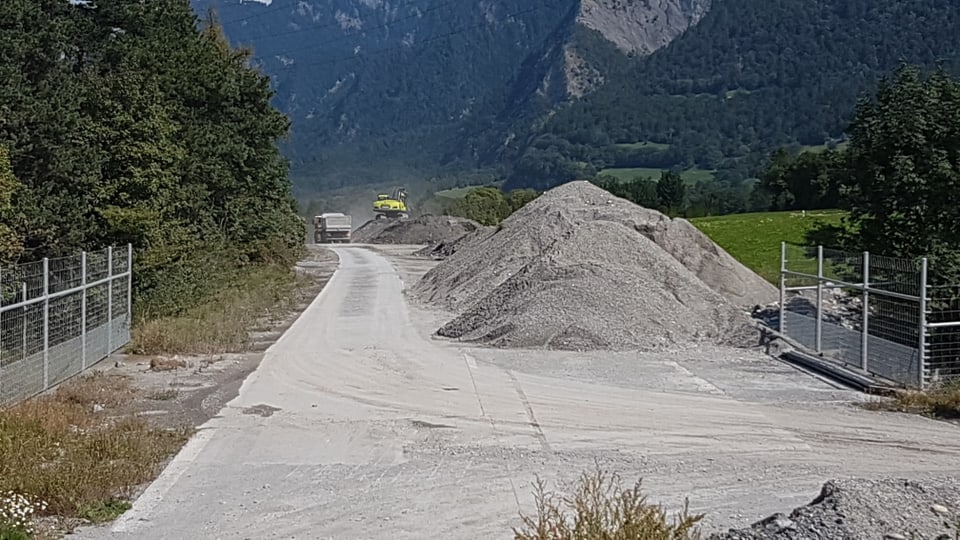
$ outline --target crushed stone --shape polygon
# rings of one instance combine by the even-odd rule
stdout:
[[[917,480],[893,478],[833,480],[825,483],[819,496],[808,505],[795,509],[790,515],[776,514],[754,524],[749,528],[710,535],[707,540],[879,540],[884,539],[951,540],[957,537],[957,527],[960,523],[960,479],[953,477],[942,477]]]
[[[400,220],[370,220],[352,232],[352,242],[368,244],[422,244],[435,245],[439,243],[450,242],[479,229],[483,226],[471,220],[463,218],[427,214],[416,218]]]
[[[432,258],[436,260],[443,260],[459,250],[490,235],[496,231],[494,227],[480,225],[478,229],[472,231],[452,240],[445,240],[432,244],[428,245],[413,253],[415,256]]]
[[[708,342],[725,345],[752,345],[756,335],[745,306],[763,305],[778,296],[774,287],[733,259],[685,220],[671,218],[614,196],[588,182],[571,182],[549,191],[508,218],[496,230],[471,237],[422,278],[411,291],[415,297],[461,315],[437,330],[441,336],[508,347],[543,347],[568,350],[611,349],[649,350]]]

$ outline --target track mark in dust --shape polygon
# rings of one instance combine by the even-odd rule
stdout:
[[[280,411],[282,409],[263,404],[259,404],[254,406],[248,407],[242,410],[242,414],[253,415],[258,415],[262,417],[270,417],[276,412]]]
[[[497,436],[498,429],[495,422],[492,417],[487,415],[483,406],[482,399],[473,374],[473,370],[478,368],[475,359],[468,354],[463,353],[463,357],[475,392],[482,417],[487,418],[491,426],[494,435]],[[508,479],[510,484],[518,510],[522,513],[523,509],[520,503],[519,496],[514,480],[512,476]],[[507,467],[509,471],[509,464]]]
[[[455,426],[444,424],[439,424],[418,420],[412,420],[411,422],[413,426],[419,428],[436,429],[440,429],[444,428],[453,429],[456,427]]]
[[[528,399],[515,375],[507,369],[506,372],[513,384],[516,392],[527,414],[530,426],[534,429],[535,435],[544,451],[552,454],[552,450],[535,416]]]

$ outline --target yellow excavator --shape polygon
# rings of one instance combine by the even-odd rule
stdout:
[[[375,214],[375,219],[405,219],[409,217],[406,201],[407,195],[404,187],[396,187],[391,194],[379,194],[373,205]]]

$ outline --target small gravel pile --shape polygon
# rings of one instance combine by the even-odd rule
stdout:
[[[352,241],[356,243],[377,244],[428,244],[433,245],[443,242],[451,242],[482,227],[472,220],[456,217],[428,215],[428,214],[413,219],[399,220],[370,220],[357,229],[352,234]]]
[[[442,336],[509,347],[542,347],[571,350],[606,349],[634,349],[649,350],[705,342],[732,345],[751,345],[755,335],[747,312],[740,306],[763,304],[776,297],[776,289],[731,258],[685,220],[676,220],[616,197],[587,182],[573,182],[551,190],[512,215],[496,231],[471,239],[422,278],[412,291],[415,296],[461,314],[436,332]]]
[[[859,479],[827,482],[818,497],[808,505],[794,510],[789,516],[777,514],[755,524],[751,528],[712,535],[709,540],[946,540],[954,540],[960,520],[960,478],[943,478],[914,481],[890,478],[874,480]]]
[[[491,234],[495,231],[494,227],[480,225],[475,231],[465,234],[453,240],[443,241],[433,244],[428,245],[413,254],[417,256],[428,257],[438,260],[443,260],[459,250],[464,248],[472,243],[480,240]]]

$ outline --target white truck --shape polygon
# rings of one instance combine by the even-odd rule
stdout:
[[[352,226],[352,216],[341,213],[325,213],[314,217],[315,232],[314,237],[315,243],[349,243],[350,241]]]

